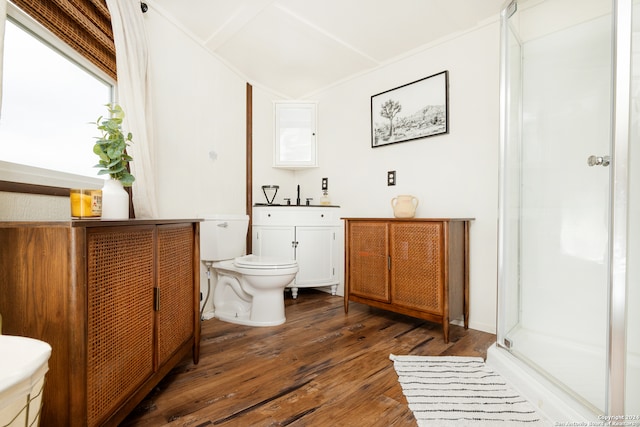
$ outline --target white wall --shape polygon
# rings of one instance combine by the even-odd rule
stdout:
[[[184,32],[151,7],[145,16],[149,40],[153,91],[154,141],[156,151],[159,210],[160,217],[187,218],[199,217],[207,213],[245,214],[245,100],[246,82],[219,60],[208,53]],[[217,160],[212,160],[208,154],[213,151],[217,154]]]
[[[470,327],[495,333],[496,312],[497,220],[499,109],[499,23],[495,22],[436,45],[416,54],[318,93],[312,98],[319,102],[319,168],[295,172],[271,169],[272,141],[272,99],[267,91],[254,92],[254,199],[264,201],[260,186],[264,184],[280,185],[279,197],[295,197],[295,185],[301,184],[302,198],[313,197],[317,202],[321,195],[321,177],[328,177],[331,203],[341,205],[343,216],[364,217],[393,217],[390,200],[398,194],[412,194],[420,200],[416,217],[474,217],[471,228]],[[370,96],[439,72],[449,70],[449,134],[374,148],[370,147]],[[391,188],[385,184],[388,170],[397,170],[397,185]]]
[[[285,169],[273,168],[273,136],[275,131],[274,126],[274,109],[273,102],[282,98],[260,87],[253,87],[253,94],[253,194],[253,203],[266,203],[266,198],[261,189],[261,185],[280,185],[276,196],[275,203],[283,203],[283,198],[289,197],[295,202],[296,181],[294,172]]]

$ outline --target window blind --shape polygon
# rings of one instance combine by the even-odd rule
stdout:
[[[110,14],[106,4],[106,0],[11,0],[14,4],[110,76],[116,80],[116,68],[115,49]]]

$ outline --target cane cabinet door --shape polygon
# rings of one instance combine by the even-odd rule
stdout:
[[[388,224],[384,222],[349,222],[349,265],[347,269],[349,276],[349,294],[383,302],[390,302],[391,298],[389,290],[389,277]]]
[[[156,298],[156,311],[158,318],[157,325],[158,363],[162,364],[183,344],[193,336],[194,326],[194,294],[192,284],[194,280],[194,250],[193,246],[194,238],[194,231],[191,224],[159,225],[157,242],[158,248],[158,272]]]
[[[153,310],[154,266],[154,226],[135,227],[101,227],[87,229],[87,291],[88,297],[87,318],[87,425],[92,426],[98,425],[117,409],[122,402],[153,374],[154,339],[153,335],[154,315]]]
[[[410,222],[408,223],[391,223],[390,242],[391,276],[391,299],[394,304],[405,307],[441,315],[443,311],[444,261],[443,222]]]

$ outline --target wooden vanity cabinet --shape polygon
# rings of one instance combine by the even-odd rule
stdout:
[[[0,311],[3,317],[3,333],[33,337],[49,343],[52,347],[44,394],[42,425],[59,426],[88,426],[117,425],[180,360],[192,352],[194,363],[198,363],[200,334],[199,307],[199,222],[186,220],[134,220],[122,221],[13,222],[0,223]]]
[[[469,286],[469,219],[395,219],[373,218],[345,218],[345,312],[348,312],[349,300],[443,324],[444,342],[449,340],[449,322],[462,316],[465,328],[468,328]]]

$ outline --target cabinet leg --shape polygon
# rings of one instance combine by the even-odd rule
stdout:
[[[292,297],[293,299],[297,299],[298,293],[298,288],[296,287],[292,287],[291,289],[292,293]]]
[[[338,286],[336,283],[335,285],[331,285],[331,295],[335,296],[337,292],[337,286]]]
[[[443,327],[444,343],[447,344],[449,343],[449,321],[448,319],[444,319],[443,322]]]
[[[470,270],[470,265],[469,232],[469,221],[464,221],[464,266],[463,299],[463,308],[464,326],[467,330],[469,326],[469,303],[470,299],[469,292]]]
[[[196,365],[199,363],[200,353],[200,346],[199,342],[195,342],[197,343],[194,343],[192,351],[193,354],[192,355],[193,364]]]

